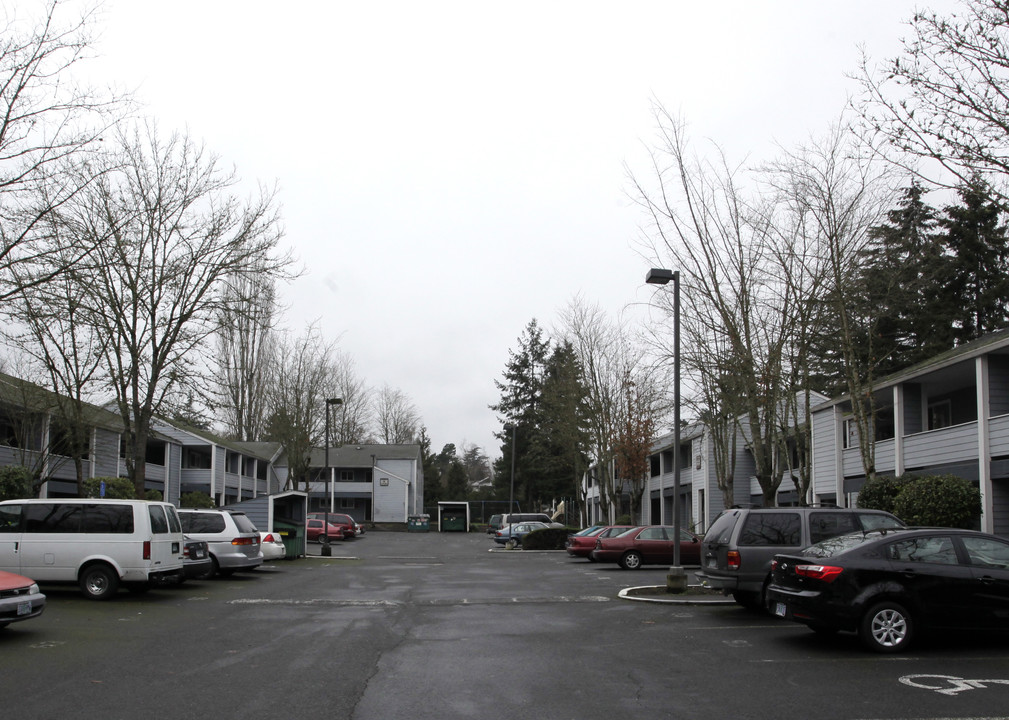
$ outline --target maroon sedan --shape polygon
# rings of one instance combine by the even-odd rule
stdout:
[[[308,541],[325,543],[332,540],[340,540],[344,539],[344,531],[339,525],[329,524],[328,530],[324,530],[325,524],[323,520],[308,519],[306,525],[306,535]]]
[[[606,538],[597,538],[595,548],[592,553],[592,558],[599,562],[617,562],[625,569],[637,569],[646,564],[660,564],[671,565],[673,561],[674,544],[674,528],[670,526],[648,526],[634,528],[614,537]],[[700,560],[700,542],[698,538],[681,528],[680,533],[680,565],[698,565]]]
[[[571,557],[584,557],[594,562],[595,560],[592,556],[598,538],[605,538],[615,536],[632,528],[635,526],[622,525],[620,526],[600,526],[592,528],[582,534],[578,533],[570,535],[566,542],[566,550]]]

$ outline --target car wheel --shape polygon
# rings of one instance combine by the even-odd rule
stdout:
[[[908,646],[913,636],[914,626],[910,614],[904,606],[894,601],[886,600],[873,605],[864,615],[859,627],[859,636],[864,645],[875,652],[890,653],[902,650]]]
[[[619,563],[622,568],[629,570],[635,570],[640,568],[642,564],[642,557],[637,551],[631,551],[624,554],[620,559]]]
[[[761,602],[760,593],[745,591],[735,591],[731,593],[734,601],[741,606],[750,610],[756,610],[761,609]]]
[[[211,562],[203,572],[194,576],[194,579],[202,581],[212,579],[216,573],[218,565],[216,560],[211,556]]]
[[[93,600],[108,600],[117,593],[119,585],[119,578],[113,569],[107,565],[101,564],[97,564],[86,567],[81,573],[79,579],[79,586],[86,598]]]
[[[514,549],[517,547],[517,543],[515,539],[510,539],[506,541],[505,545],[506,549],[510,549],[508,550]]]
[[[329,540],[328,536],[324,535],[320,535],[318,538],[318,542],[324,545],[328,544]]]

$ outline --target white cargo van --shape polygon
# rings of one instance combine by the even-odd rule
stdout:
[[[184,539],[176,508],[169,503],[136,500],[80,499],[50,499],[0,501],[0,569],[24,575],[39,583],[76,582],[86,597],[98,600],[114,597],[120,585],[139,590],[145,589],[152,581],[176,579],[183,575]]]

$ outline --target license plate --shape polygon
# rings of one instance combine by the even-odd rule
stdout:
[[[707,562],[708,567],[711,568],[717,568],[717,558],[709,558]]]
[[[787,617],[787,609],[785,603],[778,602],[775,606],[774,615],[781,617]]]
[[[17,613],[18,616],[26,615],[30,615],[32,611],[32,605],[30,601],[18,602]]]

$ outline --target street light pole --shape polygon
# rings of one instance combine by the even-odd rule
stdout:
[[[329,513],[333,511],[332,482],[332,471],[330,467],[330,460],[329,456],[330,446],[330,407],[336,405],[341,405],[343,402],[342,398],[328,398],[326,401],[325,424],[325,461],[326,483],[326,498],[329,502],[324,502],[324,518],[323,537],[326,539],[322,549],[322,555],[331,556],[331,549],[329,541]]]
[[[680,479],[681,475],[680,420],[680,364],[680,291],[679,272],[666,269],[651,268],[646,275],[646,283],[664,285],[672,281],[674,286],[674,448],[673,525],[674,529],[673,564],[667,576],[667,589],[671,592],[684,592],[686,588],[686,575],[680,561],[680,544],[681,538],[680,515]]]
[[[512,430],[511,458],[510,494],[508,512],[509,510],[509,527],[511,524],[511,518],[514,508],[514,493],[515,473],[516,451],[516,435],[517,425],[513,423],[504,424],[504,430]]]

